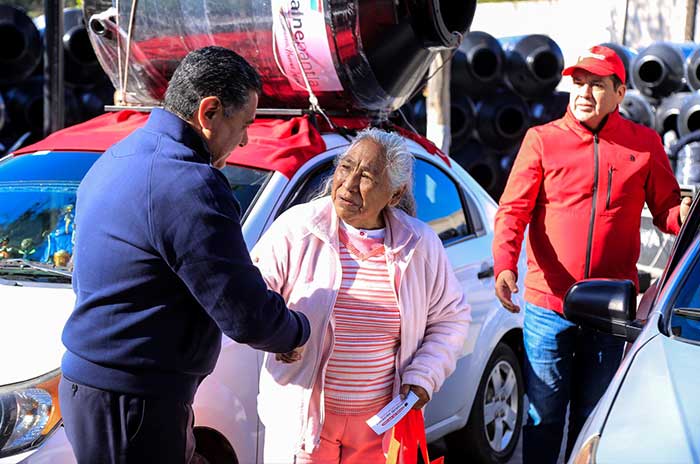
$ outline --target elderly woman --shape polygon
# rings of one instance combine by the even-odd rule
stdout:
[[[290,353],[266,356],[261,376],[258,411],[265,428],[265,463],[383,463],[382,439],[365,422],[400,392],[403,396],[411,390],[420,398],[414,407],[421,409],[453,370],[464,342],[470,321],[470,310],[439,239],[430,227],[403,211],[413,211],[412,182],[413,157],[400,137],[374,128],[360,132],[346,152],[339,156],[334,174],[328,185],[331,194],[288,210],[272,225],[253,250],[253,256],[270,288],[281,293],[290,307],[307,315],[313,331],[305,347]]]

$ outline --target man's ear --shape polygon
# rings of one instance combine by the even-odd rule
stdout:
[[[622,103],[623,100],[626,93],[627,88],[625,84],[621,84],[618,88],[617,90],[618,100],[618,104]]]
[[[223,106],[218,97],[210,96],[200,100],[199,106],[195,114],[196,122],[202,129],[211,130],[213,125],[217,118],[223,115]]]

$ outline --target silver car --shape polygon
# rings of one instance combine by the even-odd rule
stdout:
[[[646,292],[637,312],[634,286],[630,281],[610,280],[583,280],[569,290],[565,302],[565,315],[574,322],[625,338],[633,343],[609,387],[582,429],[568,464],[619,463],[700,463],[700,208],[696,197],[688,217],[677,240],[666,268],[656,285]]]

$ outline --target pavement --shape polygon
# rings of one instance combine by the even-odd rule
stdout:
[[[441,439],[431,444],[429,451],[431,459],[434,459],[441,456],[445,456],[445,464],[462,464],[466,461],[450,456],[450,455],[444,440]],[[507,462],[506,464],[522,464],[522,430],[521,432],[518,443],[513,455]],[[563,443],[562,446],[557,464],[565,464],[564,457],[565,447]],[[528,405],[527,398],[525,396],[524,413],[523,424],[525,421]]]

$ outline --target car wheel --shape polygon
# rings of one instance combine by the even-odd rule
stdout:
[[[504,463],[510,458],[514,451],[520,435],[523,415],[523,381],[520,365],[513,350],[506,343],[499,343],[490,357],[479,385],[468,421],[464,428],[454,432],[446,437],[449,455],[457,455],[472,462],[487,463]]]

